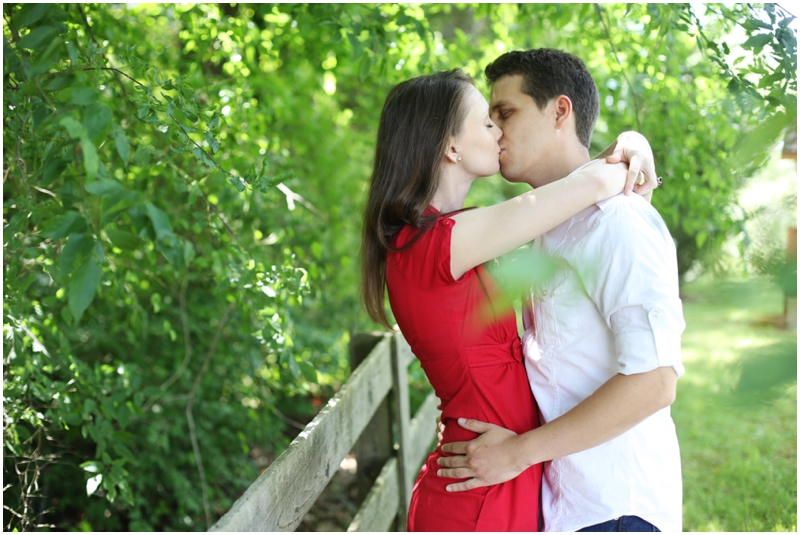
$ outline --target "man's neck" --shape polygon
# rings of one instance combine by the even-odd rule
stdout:
[[[591,161],[587,148],[578,143],[569,147],[565,147],[556,154],[547,169],[544,176],[532,177],[530,181],[525,181],[532,187],[536,187],[555,182],[564,178],[577,169]]]

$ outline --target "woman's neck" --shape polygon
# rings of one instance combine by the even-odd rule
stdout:
[[[445,169],[438,188],[432,200],[431,205],[438,210],[443,213],[454,211],[463,208],[466,197],[474,180],[474,177],[470,178],[464,176],[450,169]]]

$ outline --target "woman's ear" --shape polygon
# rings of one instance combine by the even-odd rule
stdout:
[[[451,138],[445,157],[449,161],[454,164],[458,163],[461,159],[460,154],[460,148],[457,146],[455,138]]]
[[[568,121],[572,115],[573,107],[571,100],[567,95],[559,95],[554,101],[555,113],[556,129],[560,129],[569,122]]]

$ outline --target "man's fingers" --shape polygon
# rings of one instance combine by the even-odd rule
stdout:
[[[473,478],[466,481],[452,484],[448,485],[445,489],[449,492],[460,492],[469,490],[481,487],[488,485],[475,478]]]
[[[489,430],[492,426],[492,424],[486,423],[481,421],[470,419],[458,418],[458,422],[460,426],[471,431],[478,433],[484,433]]]
[[[467,443],[463,442],[450,442],[442,446],[442,451],[453,454],[463,454],[467,453],[466,446]],[[447,459],[447,457],[440,457],[439,460]]]
[[[458,468],[440,469],[437,471],[437,475],[444,478],[454,478],[461,479],[473,477],[476,475],[470,468],[464,467]]]

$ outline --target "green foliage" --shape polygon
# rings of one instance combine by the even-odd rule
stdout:
[[[738,183],[796,114],[795,38],[780,8],[667,5],[536,5],[4,4],[3,58],[4,80],[4,306],[4,528],[34,529],[38,524],[67,528],[122,530],[206,530],[258,474],[251,458],[275,456],[290,440],[287,422],[314,416],[310,399],[327,396],[346,379],[348,331],[370,327],[358,303],[357,257],[362,197],[371,162],[377,120],[387,89],[403,79],[440,69],[463,67],[482,85],[482,68],[499,53],[512,48],[554,45],[582,56],[598,81],[603,105],[593,147],[598,152],[625,129],[638,129],[650,139],[666,182],[653,199],[679,243],[682,270],[741,224],[730,208]],[[494,202],[519,191],[492,178],[473,193],[477,202]],[[747,136],[760,136],[746,166],[732,166],[732,156],[751,146]],[[725,59],[741,50],[754,53],[728,68]],[[734,43],[733,28],[743,28],[747,36]]]
[[[705,281],[684,285],[682,291],[687,328],[681,340],[686,374],[679,380],[676,400],[671,409],[680,441],[684,487],[684,530],[689,531],[797,531],[797,345],[796,332],[776,328],[774,321],[783,313],[783,294],[776,286],[762,279],[745,281]]]

